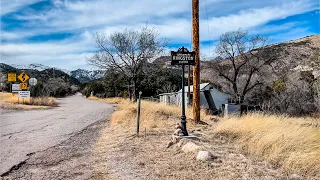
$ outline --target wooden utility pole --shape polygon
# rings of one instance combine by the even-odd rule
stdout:
[[[188,95],[187,93],[188,100],[188,104],[190,104],[190,70],[191,72],[190,67],[192,66],[188,65]]]
[[[199,40],[199,0],[192,0],[192,43],[193,51],[195,51],[195,65],[193,68],[193,119],[197,122],[201,121],[200,120],[200,59]]]

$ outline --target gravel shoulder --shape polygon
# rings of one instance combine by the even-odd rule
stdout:
[[[107,172],[100,172],[96,171],[97,167],[95,166],[96,160],[92,150],[95,145],[97,140],[99,136],[99,133],[102,128],[106,128],[108,122],[104,120],[95,123],[89,126],[80,132],[76,133],[67,140],[59,144],[49,148],[43,151],[28,155],[28,158],[17,166],[12,169],[2,176],[2,179],[30,179],[34,180],[43,179],[87,179],[108,179],[108,175]]]
[[[278,169],[267,163],[242,154],[240,152],[236,144],[224,137],[217,137],[205,130],[213,127],[196,127],[193,131],[203,138],[200,142],[194,142],[201,146],[203,150],[207,150],[211,152],[218,158],[215,161],[201,162],[196,161],[196,154],[192,152],[190,153],[184,153],[176,143],[167,149],[167,145],[172,139],[173,128],[166,131],[152,130],[147,130],[147,133],[140,136],[134,135],[135,129],[128,127],[108,127],[101,131],[100,139],[97,142],[94,153],[98,160],[99,167],[103,167],[98,171],[104,171],[109,173],[108,177],[112,179],[137,179],[142,180],[146,179],[150,180],[157,179],[215,179],[265,179],[274,180],[289,179],[289,176]],[[196,128],[202,131],[194,131]]]
[[[102,120],[106,120],[109,115],[111,115],[114,109],[113,105],[95,101],[88,100],[80,95],[76,95],[67,98],[59,99],[59,107],[46,110],[24,111],[12,111],[2,110],[0,116],[0,131],[1,135],[0,140],[1,145],[0,170],[0,175],[18,166],[31,156],[31,154],[43,151],[67,140],[75,134],[94,123]]]

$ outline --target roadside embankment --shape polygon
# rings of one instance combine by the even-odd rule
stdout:
[[[203,110],[201,114],[203,124],[197,124],[192,122],[192,108],[186,108],[188,133],[200,137],[200,141],[193,141],[201,151],[210,151],[214,156],[216,161],[206,162],[198,162],[194,152],[186,153],[181,146],[185,143],[170,144],[176,125],[180,122],[181,108],[177,106],[168,106],[158,103],[146,101],[141,102],[141,116],[140,135],[136,136],[137,110],[137,103],[133,103],[127,99],[117,98],[102,99],[91,97],[91,99],[116,104],[117,109],[110,118],[110,125],[100,132],[100,137],[94,148],[99,166],[98,172],[110,172],[111,179],[230,179],[318,179],[319,169],[319,128],[316,119],[308,118],[291,118],[284,116],[277,116],[253,114],[239,118],[231,117],[225,119],[207,115]]]

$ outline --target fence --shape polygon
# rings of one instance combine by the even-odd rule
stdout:
[[[140,99],[148,101],[157,102],[159,103],[161,101],[157,98],[151,97],[143,97]]]

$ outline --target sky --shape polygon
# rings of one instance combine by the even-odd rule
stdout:
[[[166,38],[169,42],[166,54],[170,50],[176,50],[183,45],[191,50],[191,12],[192,0],[1,0],[0,14],[1,18],[0,29],[0,62],[10,64],[27,64],[36,63],[68,70],[83,69],[93,69],[87,64],[86,59],[91,57],[96,49],[95,44],[95,33],[104,33],[108,35],[114,32],[129,29],[138,29],[148,24],[148,27],[154,27],[160,34],[160,38]],[[214,57],[214,50],[220,35],[226,32],[241,29],[246,30],[252,35],[258,34],[268,37],[271,44],[296,39],[310,35],[320,34],[320,0],[200,0],[200,53],[207,58]]]

